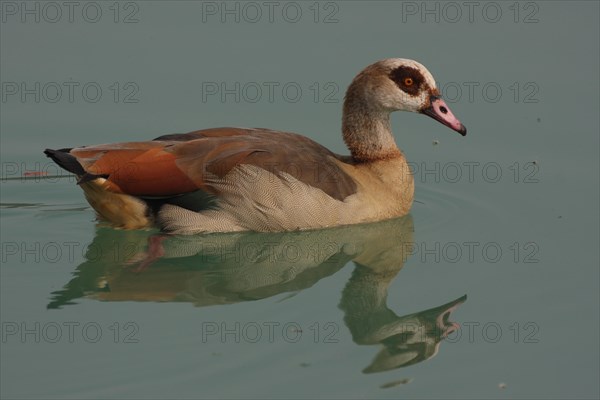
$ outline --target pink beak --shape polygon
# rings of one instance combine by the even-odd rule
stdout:
[[[446,104],[440,97],[435,96],[431,96],[430,101],[430,106],[420,111],[441,123],[456,131],[462,135],[465,136],[467,132],[466,127],[455,117]]]

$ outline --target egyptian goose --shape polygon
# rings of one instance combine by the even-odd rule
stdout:
[[[76,175],[88,201],[101,218],[120,228],[135,229],[157,226],[166,232],[181,234],[209,232],[256,231],[283,231],[321,228],[382,220],[407,214],[413,201],[414,183],[406,159],[395,143],[391,130],[389,116],[391,112],[399,110],[425,114],[465,136],[466,130],[441,98],[433,77],[423,65],[412,60],[393,58],[379,61],[367,67],[354,78],[347,91],[343,107],[342,131],[344,140],[352,155],[346,156],[338,155],[310,139],[297,134],[263,129],[235,128],[214,128],[182,134],[168,134],[146,142],[130,142],[45,151],[58,165]]]

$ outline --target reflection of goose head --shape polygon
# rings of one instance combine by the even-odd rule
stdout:
[[[343,292],[340,307],[345,313],[345,322],[352,334],[353,340],[358,344],[367,345],[382,344],[383,347],[369,366],[362,371],[366,373],[381,372],[410,365],[427,360],[437,354],[441,341],[458,328],[458,324],[449,322],[450,313],[466,300],[466,295],[449,303],[427,310],[399,317],[387,305],[387,288],[395,276],[383,267],[379,259],[362,259],[367,263],[358,264]]]
[[[396,316],[394,322],[383,325],[371,327],[391,335],[379,341],[384,346],[371,363],[363,372],[368,373],[381,372],[411,365],[430,359],[437,354],[442,340],[459,328],[458,324],[449,322],[449,316],[456,308],[466,300],[466,295],[441,306],[413,314],[400,317]]]

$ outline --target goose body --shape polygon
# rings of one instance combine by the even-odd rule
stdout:
[[[266,129],[234,128],[206,129],[183,134],[169,134],[144,142],[130,142],[45,151],[57,164],[76,175],[88,201],[101,218],[120,228],[135,229],[157,226],[164,231],[179,234],[244,231],[283,231],[321,228],[383,220],[408,214],[413,201],[414,183],[405,157],[395,144],[389,121],[390,112],[400,110],[424,113],[464,135],[467,130],[453,115],[440,97],[433,78],[424,66],[414,61],[405,59],[387,59],[368,66],[353,80],[346,94],[342,126],[343,138],[351,153],[347,156],[338,155],[305,136]]]

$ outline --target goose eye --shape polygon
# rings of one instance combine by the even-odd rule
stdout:
[[[408,77],[404,79],[404,84],[407,86],[412,86],[414,82],[412,78]]]

